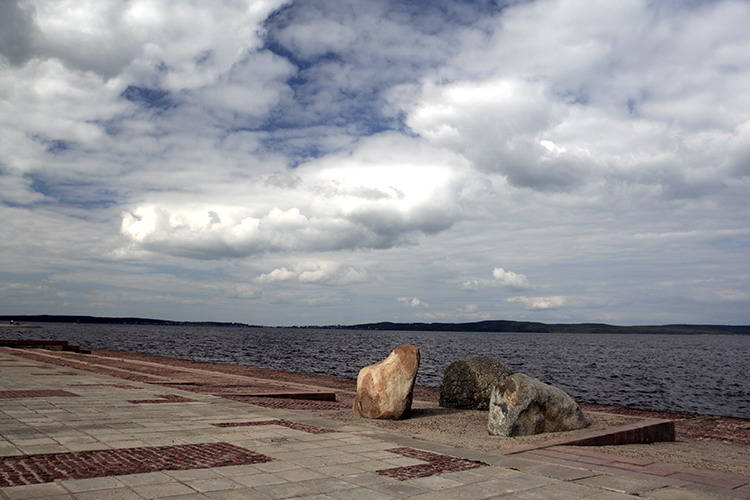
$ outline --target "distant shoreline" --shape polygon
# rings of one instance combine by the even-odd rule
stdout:
[[[385,322],[345,325],[321,325],[292,326],[287,328],[340,329],[361,330],[465,332],[490,333],[580,333],[603,334],[672,334],[695,335],[750,335],[750,325],[707,325],[685,324],[623,326],[600,323],[572,323],[568,324],[502,320],[488,320],[487,321],[460,323],[407,323]],[[247,328],[283,328],[232,322],[198,321],[178,321],[131,317],[106,317],[63,315],[0,315],[0,322],[18,322],[22,325],[0,324],[3,327],[20,327],[33,328],[38,326],[24,323],[67,323],[90,324],[124,324],[139,325]]]

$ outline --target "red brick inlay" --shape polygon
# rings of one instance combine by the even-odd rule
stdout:
[[[256,397],[246,396],[235,396],[227,394],[221,396],[226,398],[258,406],[276,409],[307,410],[339,410],[345,408],[351,407],[351,405],[346,403],[311,400],[285,399]]]
[[[210,425],[223,428],[230,427],[252,426],[277,425],[288,427],[288,428],[303,431],[308,433],[317,434],[332,433],[338,431],[299,423],[282,419],[277,419],[273,420],[242,422],[216,423]]]
[[[13,398],[32,398],[55,397],[77,397],[79,395],[63,390],[5,390],[0,392],[0,398],[4,399]]]
[[[122,384],[112,383],[111,384],[105,383],[90,383],[88,384],[69,384],[69,387],[93,387],[97,386],[104,387],[112,387],[126,389],[144,389],[141,387],[126,384]]]
[[[177,395],[166,394],[164,395],[157,395],[160,399],[128,400],[129,403],[138,404],[146,404],[169,403],[195,402],[196,400]]]
[[[0,457],[0,486],[4,487],[51,482],[57,480],[90,478],[152,472],[167,470],[185,470],[262,463],[275,459],[225,442],[213,443],[98,450],[68,453],[56,453]]]
[[[30,375],[37,376],[71,376],[80,375],[79,373],[73,372],[55,372],[53,373],[48,372],[44,373],[33,373]]]
[[[483,462],[468,460],[426,451],[405,447],[384,450],[390,452],[399,454],[407,457],[425,461],[428,463],[409,466],[399,467],[388,469],[376,470],[378,474],[394,478],[400,480],[404,480],[425,477],[447,472],[455,472],[477,468],[488,465]]]

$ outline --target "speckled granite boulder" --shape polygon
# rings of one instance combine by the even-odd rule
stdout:
[[[521,373],[516,373],[493,386],[491,395],[488,422],[489,434],[501,436],[520,436],[580,429],[590,425],[575,401],[562,390]]]
[[[485,357],[477,357],[469,359],[456,361],[450,364],[445,372],[441,386],[439,403],[442,407],[466,409],[488,410],[492,388],[494,384],[503,380],[511,374],[507,367],[498,361]]]
[[[403,344],[394,349],[387,358],[379,362],[361,369],[357,378],[357,388],[353,411],[356,416],[372,419],[389,419],[394,420],[407,417],[411,409],[413,394],[413,390],[420,361],[420,350],[413,345]]]

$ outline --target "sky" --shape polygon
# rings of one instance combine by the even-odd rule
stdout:
[[[550,322],[602,322],[627,325],[682,323],[750,324],[750,2],[677,0],[433,0],[211,0],[5,0],[0,11],[0,314],[55,314],[146,317],[190,321],[223,321],[265,325],[325,325],[373,322],[461,322],[501,319]]]

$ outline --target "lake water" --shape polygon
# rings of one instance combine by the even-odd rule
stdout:
[[[713,336],[626,334],[608,335],[586,334],[481,333],[449,332],[411,332],[270,328],[223,328],[162,326],[45,324],[43,329],[2,329],[1,337],[68,340],[85,348],[118,350],[199,360],[332,375],[355,378],[360,368],[384,358],[397,345],[408,343],[419,346],[422,357],[417,384],[438,387],[445,369],[452,361],[478,356],[486,356],[499,360],[515,372],[522,372],[562,388],[578,401],[663,410],[680,410],[750,419],[750,385],[747,380],[750,356],[750,336]]]

